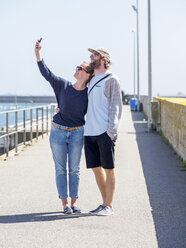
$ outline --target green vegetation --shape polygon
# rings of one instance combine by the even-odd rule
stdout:
[[[152,131],[157,131],[157,129],[155,125],[153,123],[152,125]]]
[[[159,133],[162,138],[163,142],[167,145],[177,154],[174,149],[172,145],[166,137],[164,136],[162,131],[159,132]]]
[[[182,168],[179,170],[184,171],[186,171],[186,160],[183,161],[182,159]]]

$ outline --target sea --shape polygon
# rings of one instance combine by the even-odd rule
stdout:
[[[28,108],[28,109],[33,107],[50,105],[50,103],[0,103],[0,130],[2,130],[5,128],[6,124],[6,111],[10,111],[18,109],[23,109]],[[15,113],[9,113],[9,124],[10,126],[15,124]],[[19,111],[21,112],[18,112],[18,123],[23,122],[23,111]],[[26,110],[26,120],[29,120],[30,118],[30,111],[28,110]],[[33,119],[36,118],[36,110],[33,110]],[[42,115],[41,111],[38,112],[39,117]],[[46,115],[46,111],[44,111],[44,116]],[[49,109],[49,115],[50,113],[50,107]]]

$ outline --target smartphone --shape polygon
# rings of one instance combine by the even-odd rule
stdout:
[[[42,40],[42,38],[40,38],[39,41],[40,43]]]

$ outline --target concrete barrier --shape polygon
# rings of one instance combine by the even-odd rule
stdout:
[[[155,101],[160,103],[160,128],[163,134],[169,141],[175,150],[183,159],[184,160],[186,160],[186,98],[169,98],[157,97]],[[153,112],[153,107],[152,109],[152,116],[156,114],[154,113]]]

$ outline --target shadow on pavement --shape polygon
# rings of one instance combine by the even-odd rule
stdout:
[[[66,219],[80,218],[85,217],[89,217],[94,216],[94,215],[86,213],[70,214],[68,215],[61,212],[47,212],[43,213],[32,213],[28,214],[12,215],[8,215],[0,216],[0,223],[9,224],[14,223],[33,222],[39,222],[52,221]]]
[[[138,147],[147,188],[150,204],[152,208],[152,214],[159,248],[176,248],[186,247],[186,176],[186,172],[180,171],[181,163],[173,151],[168,146],[164,144],[160,136],[156,133],[147,133],[147,124],[144,120],[144,116],[142,112],[132,112],[133,125],[134,125]]]

